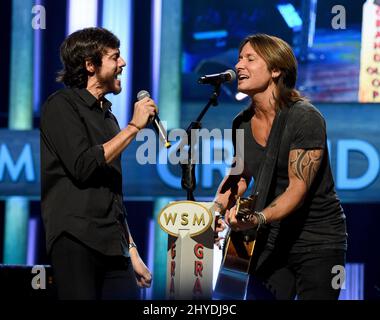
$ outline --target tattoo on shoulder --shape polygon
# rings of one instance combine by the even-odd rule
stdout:
[[[289,161],[289,165],[290,169],[294,174],[297,178],[305,182],[308,188],[309,188],[319,168],[322,159],[323,153],[323,149],[313,150],[306,150],[298,149],[290,151]]]

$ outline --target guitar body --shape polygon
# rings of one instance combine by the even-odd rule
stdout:
[[[214,297],[217,299],[229,299],[244,300],[245,298],[247,288],[249,279],[249,272],[251,261],[255,246],[256,240],[245,241],[243,233],[231,231],[226,239],[226,244],[224,257],[220,269],[214,292]]]
[[[256,243],[256,229],[248,232],[238,232],[230,230],[226,237],[224,249],[224,255],[214,292],[214,298],[219,299],[230,299],[243,300],[245,299],[249,278],[249,273],[252,259]],[[252,198],[242,199],[240,203],[237,203],[237,210],[240,215],[244,215],[244,212],[252,212],[251,209],[255,204],[255,198],[251,197]],[[239,211],[240,208],[242,212]]]

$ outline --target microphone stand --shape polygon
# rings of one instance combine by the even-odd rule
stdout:
[[[183,189],[187,191],[187,200],[195,201],[194,195],[194,191],[196,187],[195,168],[195,164],[193,160],[193,145],[191,139],[191,130],[196,129],[202,129],[201,121],[211,105],[216,106],[218,105],[218,97],[220,93],[221,83],[217,82],[219,83],[214,84],[214,90],[207,103],[195,121],[191,122],[189,126],[186,131],[187,135],[188,155],[188,159],[187,163],[181,164],[182,170],[182,174],[181,185]]]

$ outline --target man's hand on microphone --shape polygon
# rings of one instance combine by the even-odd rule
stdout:
[[[151,98],[146,97],[134,103],[134,113],[131,122],[139,128],[141,129],[147,126],[148,123],[150,118],[152,119],[155,115],[158,110],[158,109],[155,103]]]
[[[146,97],[135,103],[133,116],[127,127],[122,130],[114,137],[110,140],[103,144],[104,153],[104,157],[107,164],[110,163],[119,156],[135,137],[138,131],[144,128],[147,124],[150,117],[154,117],[156,113],[157,107],[154,101],[148,97]]]

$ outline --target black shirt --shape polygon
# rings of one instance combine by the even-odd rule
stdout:
[[[289,183],[288,171],[289,151],[296,149],[325,149],[322,162],[305,200],[301,208],[290,214],[279,222],[270,223],[270,230],[267,244],[267,248],[279,247],[290,252],[303,252],[318,249],[334,248],[339,249],[346,249],[346,233],[345,216],[336,193],[328,156],[325,121],[319,111],[313,106],[306,102],[298,102],[290,107],[287,123],[282,136],[278,158],[269,196],[267,200],[267,205],[286,190]],[[265,157],[266,148],[258,144],[252,135],[251,120],[253,112],[249,109],[239,114],[234,121],[234,127],[244,129],[244,158],[245,168],[253,178],[257,177],[260,166]]]
[[[122,188],[122,173],[120,156],[109,164],[105,163],[103,144],[113,138],[120,130],[116,119],[110,110],[111,103],[104,98],[102,104],[86,89],[61,89],[49,97],[42,108],[40,130],[41,174],[41,195],[42,215],[45,227],[48,253],[51,249],[54,241],[63,232],[69,233],[88,246],[106,255],[123,255],[128,256],[128,236],[126,230],[126,213],[123,205]]]

